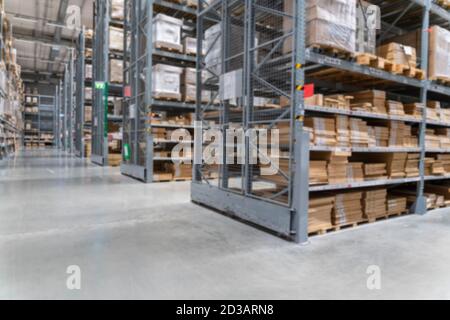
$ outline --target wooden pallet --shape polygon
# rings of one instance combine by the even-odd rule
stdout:
[[[441,85],[448,86],[450,86],[450,77],[442,77],[438,76],[440,77],[433,77],[429,79],[432,81],[434,81]]]
[[[369,223],[367,222],[369,221],[365,219],[361,219],[361,220],[353,222],[336,225],[327,228],[323,228],[318,230],[314,230],[310,232],[309,231],[309,236],[321,235],[346,229],[355,228],[361,225]]]
[[[415,78],[421,80],[425,80],[425,74],[423,70],[407,65],[401,64],[397,64],[391,61],[381,57],[368,53],[361,53],[356,56],[356,61],[358,64],[367,66],[386,71],[392,73],[400,75],[404,75],[408,77]]]
[[[333,57],[342,59],[347,60],[354,60],[355,58],[355,53],[350,51],[345,50],[340,48],[336,48],[334,47],[321,44],[314,44],[310,45],[310,47],[313,51],[322,54],[328,55]]]
[[[369,218],[364,218],[358,221],[331,226],[331,227],[318,228],[314,228],[312,232],[308,232],[309,236],[321,235],[342,230],[347,229],[355,228],[359,226],[363,225],[393,218],[408,214],[406,210],[405,212],[401,212],[393,213],[377,217]]]
[[[155,41],[154,43],[154,47],[157,49],[168,51],[170,52],[183,53],[183,46],[160,41]]]
[[[171,101],[175,101],[180,102],[181,100],[181,94],[177,94],[161,93],[154,93],[153,96],[155,99],[160,100]]]

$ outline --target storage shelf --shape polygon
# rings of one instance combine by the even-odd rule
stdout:
[[[385,114],[371,113],[373,112],[356,111],[327,107],[319,106],[305,105],[305,110],[307,111],[334,114],[344,115],[365,118],[391,120],[401,121],[413,123],[420,123],[422,119],[413,118],[415,117],[402,116],[398,116]]]
[[[388,185],[402,184],[420,181],[420,177],[412,177],[414,178],[394,179],[375,180],[371,181],[352,182],[341,184],[330,185],[310,186],[309,189],[310,192],[326,191],[337,190],[347,189],[354,188],[361,188]]]
[[[417,147],[416,148],[412,147],[355,147],[339,147],[317,146],[310,146],[310,151],[338,152],[345,152],[368,153],[390,153],[403,152],[401,153],[410,152],[420,152],[421,149]]]

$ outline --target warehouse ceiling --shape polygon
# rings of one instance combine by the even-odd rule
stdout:
[[[55,82],[56,78],[61,77],[65,63],[69,60],[70,48],[74,47],[78,34],[79,30],[72,27],[67,27],[66,20],[68,18],[67,10],[76,6],[80,8],[81,16],[81,25],[83,25],[88,29],[92,29],[93,21],[93,0],[28,0],[24,1],[12,0],[5,0],[5,11],[12,25],[14,41],[14,45],[17,50],[17,58],[18,62],[22,67],[22,78],[27,82],[33,81],[46,82]]]

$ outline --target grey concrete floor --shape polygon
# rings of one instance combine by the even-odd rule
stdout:
[[[98,167],[54,151],[25,151],[9,161],[0,161],[0,299],[228,299],[345,299],[450,298],[450,210],[436,211],[425,216],[410,216],[364,226],[360,228],[313,238],[308,246],[300,246],[286,241],[191,203],[189,197],[189,183],[163,183],[146,185],[120,175],[119,169]],[[81,271],[81,290],[69,290],[66,285],[67,268],[72,265],[79,266]],[[380,268],[381,290],[367,289],[367,268],[373,264]]]

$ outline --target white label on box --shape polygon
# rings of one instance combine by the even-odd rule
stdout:
[[[94,119],[94,126],[98,126],[98,119],[96,116]]]
[[[413,51],[412,53],[412,48],[408,46],[403,46],[405,54],[408,55],[412,55]]]

